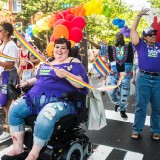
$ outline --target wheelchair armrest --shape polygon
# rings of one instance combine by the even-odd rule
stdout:
[[[81,93],[76,91],[72,91],[72,92],[63,93],[61,97],[63,99],[76,99],[80,97],[84,97],[84,94]]]

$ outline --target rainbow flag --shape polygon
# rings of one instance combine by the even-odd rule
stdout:
[[[27,49],[36,57],[41,61],[41,62],[46,63],[46,58],[38,52],[36,50],[31,44],[27,42],[23,36],[15,29],[17,28],[14,28],[14,34],[17,38],[26,48]]]
[[[111,70],[110,71],[109,65],[108,67],[99,55],[95,60],[93,64],[93,66],[99,74],[103,77],[104,77],[104,76],[109,74]]]

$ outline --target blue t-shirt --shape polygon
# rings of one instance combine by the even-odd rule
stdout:
[[[139,44],[135,46],[137,51],[138,57],[138,62],[139,68],[145,71],[154,72],[160,72],[160,43],[157,42],[152,46],[147,45],[147,44],[144,40],[140,39]]]

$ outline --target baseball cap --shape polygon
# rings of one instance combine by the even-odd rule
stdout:
[[[147,36],[151,34],[150,33],[154,32],[158,32],[158,30],[156,30],[151,27],[147,27],[147,28],[143,30],[143,36]]]

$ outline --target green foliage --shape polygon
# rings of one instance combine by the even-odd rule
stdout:
[[[96,42],[100,42],[98,41],[103,40],[108,43],[113,44],[114,42],[114,37],[116,33],[120,31],[120,29],[116,26],[112,24],[113,19],[117,18],[124,19],[125,21],[125,25],[126,25],[130,28],[137,13],[136,12],[131,10],[131,7],[125,4],[120,0],[103,0],[103,5],[104,7],[103,12],[101,15],[93,14],[91,16],[87,16],[85,17],[87,24],[84,30],[86,33],[88,38]],[[79,6],[80,4],[89,2],[91,0],[85,1],[87,0],[66,0],[64,3],[64,0],[23,0],[22,4],[23,8],[22,12],[17,15],[22,18],[30,21],[34,16],[37,12],[41,12],[44,16],[53,14],[57,11],[59,11],[63,10],[62,5],[62,4],[67,3],[71,3],[73,7],[74,6]],[[143,18],[142,18],[139,25],[138,30],[141,35],[142,29],[143,29],[147,27],[148,25],[145,19]],[[46,30],[43,34],[39,34],[39,35],[43,40],[45,39],[42,35],[48,34],[49,38],[52,32],[52,29],[46,32]],[[126,39],[127,42],[130,39]]]
[[[160,8],[160,1],[158,0],[148,0],[148,2],[150,2],[152,8]]]

